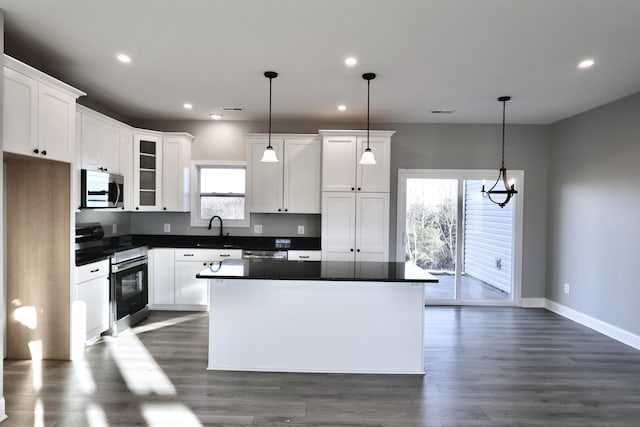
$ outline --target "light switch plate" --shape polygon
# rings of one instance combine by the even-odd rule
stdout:
[[[297,232],[297,234],[301,235],[304,234],[304,225],[298,225]]]
[[[115,224],[112,224],[112,233],[115,234],[117,233],[117,223],[113,223]]]
[[[254,233],[257,234],[262,234],[262,225],[257,224],[255,225],[254,226]]]
[[[169,223],[164,223],[164,232],[170,232],[171,230],[171,224]]]

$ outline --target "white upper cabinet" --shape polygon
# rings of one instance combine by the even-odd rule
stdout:
[[[162,207],[162,167],[163,163],[162,158],[163,152],[162,135],[150,132],[148,133],[135,133],[133,147],[134,201],[134,211],[159,211]]]
[[[322,191],[328,191],[351,192],[355,191],[370,192],[389,192],[390,172],[390,141],[394,131],[370,131],[370,138],[369,145],[377,161],[377,165],[360,165],[359,160],[367,145],[367,131],[342,131],[320,130],[322,137]]]
[[[164,134],[163,142],[162,193],[162,210],[167,211],[188,212],[190,209],[190,175],[191,145],[194,137],[188,134],[177,134]]]
[[[279,161],[275,163],[264,163],[260,161],[263,153],[268,143],[268,135],[254,134],[248,137],[247,143],[248,147],[250,208],[251,212],[272,213],[299,213],[316,214],[320,213],[320,201],[321,153],[320,140],[317,135],[292,135],[272,134],[271,144],[275,151]]]
[[[84,93],[29,66],[5,55],[3,104],[4,108],[3,121],[3,151],[72,163],[75,158],[75,141],[76,99]]]
[[[113,123],[102,119],[101,115],[84,108],[77,107],[81,114],[81,124],[80,141],[76,142],[81,145],[80,150],[81,156],[80,161],[83,169],[103,171],[118,174],[123,174],[121,166],[121,151],[120,147],[121,139],[121,127]]]

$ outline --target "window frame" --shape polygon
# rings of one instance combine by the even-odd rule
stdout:
[[[209,219],[202,219],[199,217],[200,213],[200,201],[201,197],[200,184],[200,169],[205,168],[217,167],[222,168],[241,168],[245,170],[244,215],[244,220],[224,219],[224,227],[250,227],[249,191],[248,180],[248,171],[247,162],[243,161],[222,161],[200,160],[195,160],[191,162],[191,188],[192,188],[190,200],[191,214],[191,227],[208,227]]]

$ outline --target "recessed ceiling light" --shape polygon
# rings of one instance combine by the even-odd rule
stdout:
[[[128,55],[124,54],[119,54],[118,53],[117,58],[120,62],[126,63],[130,63],[131,62],[131,58]]]
[[[596,62],[592,59],[586,59],[582,61],[578,64],[578,66],[579,68],[584,69],[592,67],[595,63]]]
[[[191,109],[193,108],[192,104],[188,103],[186,103],[183,105],[185,109]]]
[[[210,118],[214,120],[221,120],[223,116],[220,114],[219,114],[213,113],[215,114],[210,114]]]
[[[339,111],[345,111],[347,109],[346,105],[339,105],[338,108]]]
[[[357,59],[353,57],[349,57],[345,59],[345,64],[348,66],[353,66],[357,64]]]

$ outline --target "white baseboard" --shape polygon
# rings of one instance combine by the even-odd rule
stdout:
[[[1,397],[0,398],[0,423],[8,418],[5,411],[5,400],[3,396]]]
[[[562,316],[592,329],[620,342],[640,350],[640,336],[585,314],[573,309],[560,304],[547,298],[545,308]]]
[[[547,300],[544,298],[521,298],[520,300],[520,304],[519,306],[523,308],[546,308],[546,304]]]

